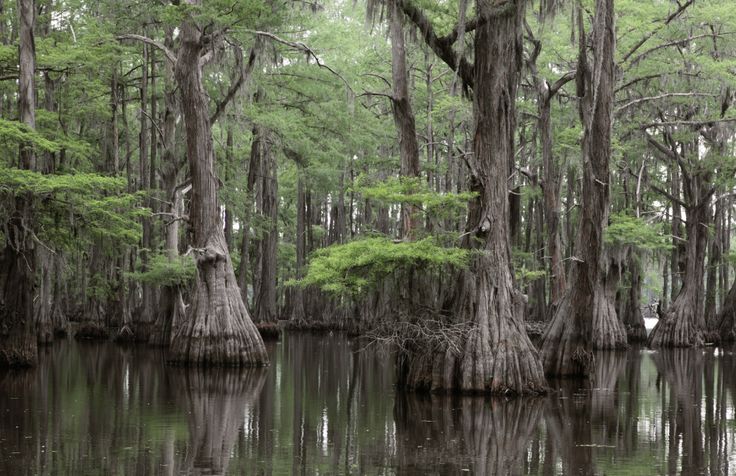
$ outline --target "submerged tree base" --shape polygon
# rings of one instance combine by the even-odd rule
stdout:
[[[549,376],[562,377],[581,377],[589,375],[591,369],[594,362],[594,357],[586,336],[585,322],[580,319],[577,319],[572,304],[572,297],[573,291],[568,291],[559,302],[551,321],[540,343],[541,353],[545,374]]]
[[[494,272],[488,262],[488,256],[478,258],[474,272],[462,271],[456,297],[456,315],[463,328],[459,330],[457,336],[449,335],[444,349],[438,346],[430,347],[421,345],[407,346],[408,350],[399,355],[397,366],[399,385],[408,390],[421,392],[502,395],[540,395],[548,391],[538,353],[527,334],[524,322],[521,317],[523,304],[521,295],[512,287],[510,275],[505,268]]]
[[[215,233],[208,242],[206,247],[197,252],[197,278],[192,303],[188,309],[186,318],[173,337],[170,349],[169,362],[184,365],[227,366],[260,366],[269,364],[269,359],[262,339],[251,319],[241,297],[222,233]]]
[[[110,337],[108,330],[104,328],[101,324],[95,323],[85,323],[78,329],[74,336],[75,339],[80,340],[108,340]]]
[[[593,350],[622,350],[628,348],[627,333],[625,327],[618,317],[616,311],[614,301],[603,293],[596,293],[593,316],[592,339]]]
[[[282,334],[282,329],[278,324],[274,323],[257,323],[256,326],[260,335],[265,340],[279,340]]]
[[[51,322],[39,322],[36,329],[37,339],[37,343],[40,345],[48,345],[52,344],[54,339],[54,335],[53,326]]]
[[[660,318],[651,333],[648,340],[648,345],[653,348],[664,347],[699,347],[705,344],[705,340],[704,330],[697,325],[694,317],[691,313],[692,309],[696,309],[696,306],[690,306],[687,299],[681,299],[678,297],[667,312]]]

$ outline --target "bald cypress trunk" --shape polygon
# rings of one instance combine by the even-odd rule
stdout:
[[[257,277],[254,281],[254,320],[259,326],[275,324],[278,319],[276,303],[277,257],[278,231],[277,170],[276,157],[271,147],[268,131],[262,131],[260,160],[261,158],[258,192],[258,211],[262,220],[264,227],[256,243],[256,257],[254,273]]]
[[[429,353],[422,348],[401,357],[399,370],[400,384],[416,390],[477,392],[499,394],[527,394],[545,392],[546,386],[538,354],[526,333],[522,310],[522,295],[516,288],[511,270],[511,261],[507,172],[514,158],[515,104],[522,49],[521,26],[525,2],[518,0],[507,6],[505,15],[490,15],[501,2],[478,0],[478,14],[489,18],[476,29],[475,46],[474,106],[475,132],[473,144],[474,166],[471,172],[471,190],[479,195],[470,202],[464,246],[480,250],[469,269],[461,273],[454,302],[454,314],[459,321],[467,323],[467,333],[459,345],[461,352],[457,355],[448,350]]]
[[[394,121],[398,134],[401,176],[409,178],[416,178],[420,176],[419,148],[416,135],[415,119],[410,100],[408,84],[409,79],[407,70],[403,23],[403,15],[396,0],[389,0],[389,15],[392,58],[392,106]],[[401,236],[405,239],[411,239],[416,223],[416,207],[406,204],[402,204],[402,217]]]
[[[9,211],[10,220],[6,223],[4,248],[0,257],[0,332],[0,367],[9,367],[35,365],[37,360],[36,334],[34,329],[33,298],[36,267],[35,244],[32,238],[33,202],[32,196],[24,194],[16,197],[14,201],[14,209]],[[35,2],[31,0],[18,0],[19,36],[19,85],[18,108],[20,121],[35,130],[35,92],[34,85],[35,63],[35,46],[33,30],[35,21]],[[19,165],[22,170],[36,170],[36,160],[32,148],[27,144],[21,144],[19,152]]]
[[[698,346],[704,343],[705,322],[703,309],[704,301],[703,280],[708,229],[710,198],[710,178],[708,173],[698,173],[694,175],[688,174],[689,180],[684,182],[686,201],[686,233],[687,237],[685,270],[680,291],[663,317],[659,320],[649,336],[649,345],[653,347],[679,347]]]
[[[296,279],[302,279],[304,271],[306,252],[306,226],[307,218],[305,185],[304,172],[302,168],[298,166],[297,171],[296,236]],[[304,325],[306,320],[304,297],[304,291],[301,286],[297,286],[293,289],[291,315],[290,319],[293,325],[300,326]]]
[[[268,357],[262,340],[249,315],[238,288],[224,235],[219,211],[212,139],[207,95],[202,85],[202,53],[208,38],[203,37],[202,31],[190,17],[182,22],[179,35],[180,44],[175,65],[175,78],[179,90],[182,114],[185,122],[187,153],[192,181],[192,196],[190,208],[190,221],[193,232],[193,245],[197,268],[197,273],[192,302],[187,311],[186,320],[173,337],[169,359],[174,362],[205,365],[263,365],[268,363]],[[188,0],[188,4],[199,5],[201,0]]]
[[[612,116],[614,89],[614,73],[615,33],[613,0],[597,0],[593,25],[594,63],[592,69],[588,64],[582,12],[579,13],[580,49],[577,73],[577,92],[580,99],[580,114],[584,129],[583,146],[583,183],[582,204],[576,246],[576,258],[571,265],[568,288],[555,309],[550,323],[541,340],[541,352],[546,374],[557,376],[581,376],[589,374],[592,360],[593,326],[615,328],[611,320],[616,318],[615,307],[606,305],[605,274],[601,271],[606,269],[603,238],[603,232],[608,219]]]

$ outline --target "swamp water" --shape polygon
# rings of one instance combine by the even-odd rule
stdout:
[[[112,343],[78,343],[69,339],[42,350],[37,369],[21,372],[0,371],[0,475],[51,475],[308,474],[380,474],[579,475],[736,474],[736,355],[729,349],[652,351],[632,349],[627,352],[597,354],[595,381],[589,384],[569,381],[554,383],[555,392],[544,398],[515,400],[406,395],[394,390],[392,359],[375,351],[358,352],[358,345],[341,336],[286,333],[281,342],[268,344],[272,365],[259,370],[199,370],[165,366],[163,352],[145,347],[119,347]]]

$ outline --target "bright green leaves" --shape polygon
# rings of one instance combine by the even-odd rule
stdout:
[[[610,245],[615,245],[632,246],[639,250],[652,251],[665,251],[670,249],[671,247],[668,237],[661,233],[656,226],[651,225],[644,220],[624,213],[618,213],[610,215],[610,223],[605,232],[605,242]]]
[[[150,212],[140,206],[141,198],[139,194],[125,193],[126,183],[124,179],[85,173],[78,174],[46,175],[31,171],[12,168],[0,167],[0,201],[1,205],[0,218],[3,222],[7,220],[6,214],[12,209],[12,202],[16,196],[27,195],[34,197],[34,220],[40,223],[40,237],[57,246],[68,247],[80,246],[81,232],[87,232],[90,237],[103,240],[108,244],[124,243],[133,244],[139,242],[141,230],[138,218]]]
[[[356,294],[364,293],[383,278],[398,270],[420,265],[423,270],[436,269],[444,266],[463,267],[467,265],[471,251],[458,248],[448,248],[438,245],[435,239],[429,238],[414,242],[395,242],[387,238],[367,238],[329,247],[315,252],[309,265],[307,275],[298,284],[308,286],[317,286],[326,291],[337,293]]]
[[[181,286],[186,285],[194,279],[196,272],[196,266],[191,256],[178,256],[172,259],[165,255],[157,254],[149,260],[146,271],[138,270],[131,273],[126,273],[126,276],[136,281],[143,283],[161,286]]]
[[[466,211],[468,201],[477,195],[471,192],[457,193],[438,193],[430,190],[425,180],[418,178],[403,177],[399,178],[393,177],[388,180],[367,185],[368,180],[361,178],[357,181],[356,191],[362,194],[364,198],[370,199],[384,205],[400,204],[411,205],[419,209],[428,216],[436,218],[452,218],[463,215]]]

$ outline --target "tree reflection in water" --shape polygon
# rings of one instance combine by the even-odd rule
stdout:
[[[403,393],[396,396],[395,410],[397,449],[397,473],[402,474],[455,474],[469,470],[474,474],[512,475],[525,474],[525,448],[540,419],[543,402],[541,398],[503,399],[489,399],[478,397],[421,396]]]
[[[264,384],[267,371],[263,368],[241,369],[219,368],[209,369],[193,367],[171,369],[172,383],[182,396],[182,408],[187,412],[189,432],[189,446],[185,464],[187,474],[196,475],[220,475],[226,473],[233,449],[246,414],[256,402]]]
[[[732,349],[664,350],[597,353],[593,381],[552,381],[553,391],[543,399],[503,399],[405,394],[394,390],[391,355],[361,350],[361,344],[338,335],[285,334],[281,342],[270,344],[271,366],[260,370],[225,370],[166,367],[163,352],[144,347],[120,347],[106,343],[59,342],[42,350],[37,368],[22,372],[0,372],[0,475],[71,475],[291,474],[461,474],[526,475],[734,475],[736,359]]]

